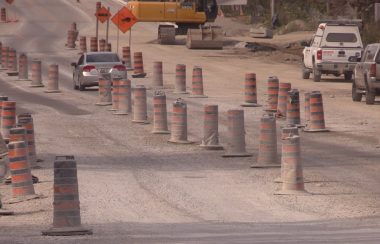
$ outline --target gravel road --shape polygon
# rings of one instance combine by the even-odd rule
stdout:
[[[194,145],[175,145],[167,143],[169,135],[151,135],[152,124],[144,125],[133,124],[130,116],[113,116],[108,108],[95,106],[97,99],[97,88],[81,92],[72,90],[72,76],[70,64],[78,59],[78,50],[65,49],[66,32],[73,20],[77,23],[81,35],[93,36],[95,32],[94,16],[95,0],[82,0],[79,5],[73,0],[15,0],[11,11],[20,18],[20,23],[0,24],[0,41],[28,54],[29,58],[42,58],[45,83],[48,64],[56,63],[60,64],[60,87],[62,94],[45,94],[42,88],[29,88],[29,82],[15,80],[0,72],[0,93],[17,101],[18,112],[30,111],[34,116],[38,157],[44,160],[33,172],[42,182],[35,185],[37,193],[43,194],[45,198],[14,204],[5,204],[6,208],[15,210],[16,216],[0,216],[0,243],[241,243],[378,243],[380,239],[379,223],[380,123],[379,102],[372,106],[351,102],[351,84],[334,77],[325,79],[318,83],[301,79],[300,66],[242,54],[230,46],[221,51],[189,50],[182,45],[162,46],[155,43],[157,23],[137,23],[132,32],[132,51],[143,51],[147,78],[132,80],[133,85],[142,84],[150,86],[154,61],[164,61],[164,82],[169,87],[173,87],[176,63],[185,63],[188,68],[187,74],[190,78],[193,65],[203,66],[206,99],[191,99],[186,95],[182,97],[188,104],[189,136]],[[245,108],[247,150],[255,155],[251,158],[221,158],[223,152],[206,151],[197,146],[202,138],[202,113],[204,104],[218,104],[220,113],[220,141],[225,144],[227,135],[226,111],[242,104],[244,75],[248,72],[256,72],[258,79],[259,104],[266,105],[266,78],[274,74],[282,81],[290,82],[303,93],[307,91],[319,90],[323,93],[326,122],[331,132],[319,134],[301,134],[304,174],[309,183],[305,184],[306,189],[313,194],[308,196],[276,196],[272,194],[281,186],[272,182],[280,173],[279,169],[254,170],[249,167],[257,158],[259,120],[264,112],[262,108]],[[52,200],[53,162],[55,155],[75,155],[78,165],[82,223],[94,229],[94,235],[85,237],[53,238],[42,237],[39,232],[49,227],[52,221]],[[3,202],[7,203],[12,194],[10,186],[0,185]],[[102,0],[103,4],[111,7],[111,12],[116,13],[121,4],[116,1]],[[177,97],[170,89],[166,89],[169,110]],[[110,40],[115,49],[117,32],[112,23]],[[148,90],[149,115],[152,122],[152,90]],[[120,33],[120,46],[127,45],[129,36]],[[105,35],[105,25],[101,25],[100,35]],[[284,125],[284,121],[278,120],[278,129]],[[178,37],[178,44],[182,43],[185,37]]]

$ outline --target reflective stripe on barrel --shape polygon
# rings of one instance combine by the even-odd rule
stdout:
[[[99,42],[99,50],[100,52],[104,52],[106,48],[106,40],[104,39],[100,39]]]
[[[37,162],[36,155],[35,135],[34,132],[34,125],[32,116],[29,114],[23,114],[20,116],[19,114],[18,119],[17,126],[24,127],[26,130],[26,134],[28,149],[28,153],[29,161],[32,167],[36,166],[36,160]]]
[[[0,16],[1,22],[7,22],[7,17],[6,8],[1,8],[1,12]]]
[[[315,91],[310,94],[310,125],[308,128],[311,130],[321,130],[325,129],[325,124],[324,113],[322,95],[319,91]]]
[[[137,74],[142,74],[144,73],[143,60],[143,56],[142,52],[135,52],[134,55],[134,74],[139,75]]]
[[[292,90],[288,92],[287,112],[286,119],[288,125],[299,125],[301,124],[300,117],[300,110],[299,91],[296,89],[292,89]]]
[[[53,226],[58,228],[63,227],[75,227],[81,225],[80,208],[79,195],[77,175],[77,169],[76,162],[73,156],[57,156],[54,163],[54,200],[53,207],[54,209]]]
[[[1,131],[2,116],[2,108],[3,104],[2,106],[3,101],[8,101],[8,97],[6,96],[0,96],[0,133]]]
[[[304,95],[305,101],[304,105],[305,113],[305,122],[306,126],[308,126],[310,122],[310,92],[305,92]]]
[[[162,88],[163,86],[163,63],[160,61],[155,61],[153,65],[153,75],[152,86],[156,88]]]
[[[75,48],[76,44],[75,46],[76,32],[75,30],[68,30],[67,35],[67,47],[70,48]]]
[[[202,68],[198,66],[196,66],[193,68],[192,81],[192,88],[191,95],[196,96],[204,96],[203,77]]]
[[[279,83],[279,91],[278,98],[277,115],[280,117],[286,117],[287,109],[288,93],[291,89],[291,83],[281,83],[283,82]]]
[[[273,76],[268,78],[268,100],[268,109],[273,111],[277,111],[278,98],[279,86],[279,81],[277,77],[275,76]]]
[[[131,57],[131,51],[129,46],[126,46],[122,48],[122,55],[123,61],[124,61],[127,68],[131,68],[132,64]]]
[[[112,51],[112,44],[111,43],[107,43],[105,49],[105,51],[110,52]]]
[[[8,69],[8,55],[9,47],[3,46],[2,49],[2,68],[4,69]]]
[[[82,53],[86,53],[87,51],[87,40],[86,36],[80,36],[80,50]]]
[[[131,94],[131,81],[122,79],[123,80],[119,80],[119,85],[118,92],[119,96],[118,109],[116,114],[127,114],[131,112],[132,110],[132,104],[131,99],[132,101]]]
[[[260,129],[260,140],[258,158],[258,164],[263,164],[261,165],[270,164],[279,164],[277,160],[277,141],[276,124],[276,120],[273,114],[266,114],[261,118]]]
[[[19,55],[19,79],[26,80],[29,78],[28,75],[28,59],[26,54],[24,53],[23,53]]]
[[[300,155],[300,137],[295,135],[286,138],[282,143],[282,158],[281,162],[282,182],[282,190],[287,191],[287,190],[294,191],[304,191],[304,185],[302,165]]]
[[[203,138],[201,146],[206,147],[210,147],[210,148],[218,146],[219,146],[221,150],[221,146],[219,144],[218,119],[218,105],[204,105],[204,112],[203,133]]]
[[[175,84],[174,93],[186,93],[186,65],[182,64],[177,64],[176,67],[176,71]]]
[[[59,68],[58,64],[51,64],[50,66],[49,64],[48,75],[48,81],[47,90],[50,91],[58,91],[59,89]]]
[[[143,123],[147,122],[147,117],[148,119],[147,112],[147,101],[146,90],[145,86],[141,85],[137,85],[133,90],[133,120],[131,121],[138,123]]]
[[[31,81],[32,86],[38,86],[42,85],[42,64],[40,60],[32,60],[31,68],[32,72],[31,76],[32,82]]]
[[[11,48],[10,48],[8,52],[8,70],[12,72],[16,72],[17,70],[17,53],[15,49]]]
[[[245,129],[244,120],[244,110],[228,110],[227,114],[228,118],[228,130],[227,151],[225,156],[230,155],[237,155],[235,156],[242,155],[246,155]]]
[[[90,40],[90,51],[93,52],[97,52],[98,50],[98,41],[96,37],[91,37]]]
[[[254,73],[247,73],[245,76],[245,84],[244,88],[245,100],[246,103],[251,103],[256,104],[257,102],[257,95],[256,78],[256,74]]]
[[[13,197],[19,197],[31,195],[35,195],[30,167],[27,160],[27,144],[23,141],[17,141],[15,142],[11,142],[8,144],[9,154],[8,153],[9,160],[9,164],[12,180],[12,187]]]
[[[169,141],[172,142],[176,143],[187,142],[187,105],[184,100],[181,99],[177,99],[173,104],[171,120],[171,136]]]
[[[21,141],[25,142],[28,147],[27,132],[25,127],[16,127],[11,129],[10,128],[10,132],[9,141],[12,142]],[[27,159],[29,167],[31,167],[31,163],[29,159],[29,148],[27,148]]]
[[[108,76],[103,76],[99,77],[99,81],[98,102],[97,104],[102,105],[111,105],[112,103],[112,94],[111,90],[112,84],[110,75]]]
[[[119,83],[120,79],[113,79],[112,84],[112,109],[110,109],[114,111],[118,110],[119,104]]]
[[[3,101],[2,103],[2,107],[1,126],[1,130],[3,137],[3,138],[8,139],[9,137],[9,133],[10,129],[16,126],[16,102],[12,101]]]
[[[167,112],[166,96],[164,92],[162,91],[157,91],[154,93],[153,100],[153,105],[154,113],[153,111],[154,117],[153,116],[154,125],[153,133],[168,133]]]

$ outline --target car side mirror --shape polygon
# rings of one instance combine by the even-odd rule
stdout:
[[[361,58],[359,57],[354,56],[350,56],[348,60],[350,62],[360,62],[361,60]]]
[[[124,65],[127,63],[123,60],[122,63]]]
[[[72,65],[70,66],[77,67],[77,63],[74,62],[70,64]]]

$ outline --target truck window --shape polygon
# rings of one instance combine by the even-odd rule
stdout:
[[[328,33],[327,38],[326,36],[326,41],[329,42],[337,42],[341,43],[348,42],[354,43],[357,42],[357,38],[355,34],[353,33]]]
[[[376,46],[371,46],[366,49],[365,57],[365,61],[367,62],[374,61],[375,56],[377,52],[378,47]]]

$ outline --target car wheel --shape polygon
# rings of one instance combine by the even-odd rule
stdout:
[[[351,72],[348,72],[344,73],[344,79],[347,81],[351,81],[352,79],[353,74]]]
[[[304,67],[303,66],[302,74],[302,78],[305,79],[309,79],[310,77],[310,73],[309,69],[308,69]]]
[[[363,94],[359,92],[358,92],[355,81],[353,81],[352,84],[352,100],[356,102],[360,102],[362,100],[362,96]]]
[[[314,65],[313,72],[313,78],[314,82],[320,82],[321,78],[321,73]]]
[[[80,91],[84,91],[85,90],[85,86],[81,84],[79,84],[79,89]]]
[[[375,101],[375,95],[376,95],[374,91],[372,90],[367,86],[366,89],[366,96],[365,94],[366,100],[366,104],[371,105],[373,105]]]

